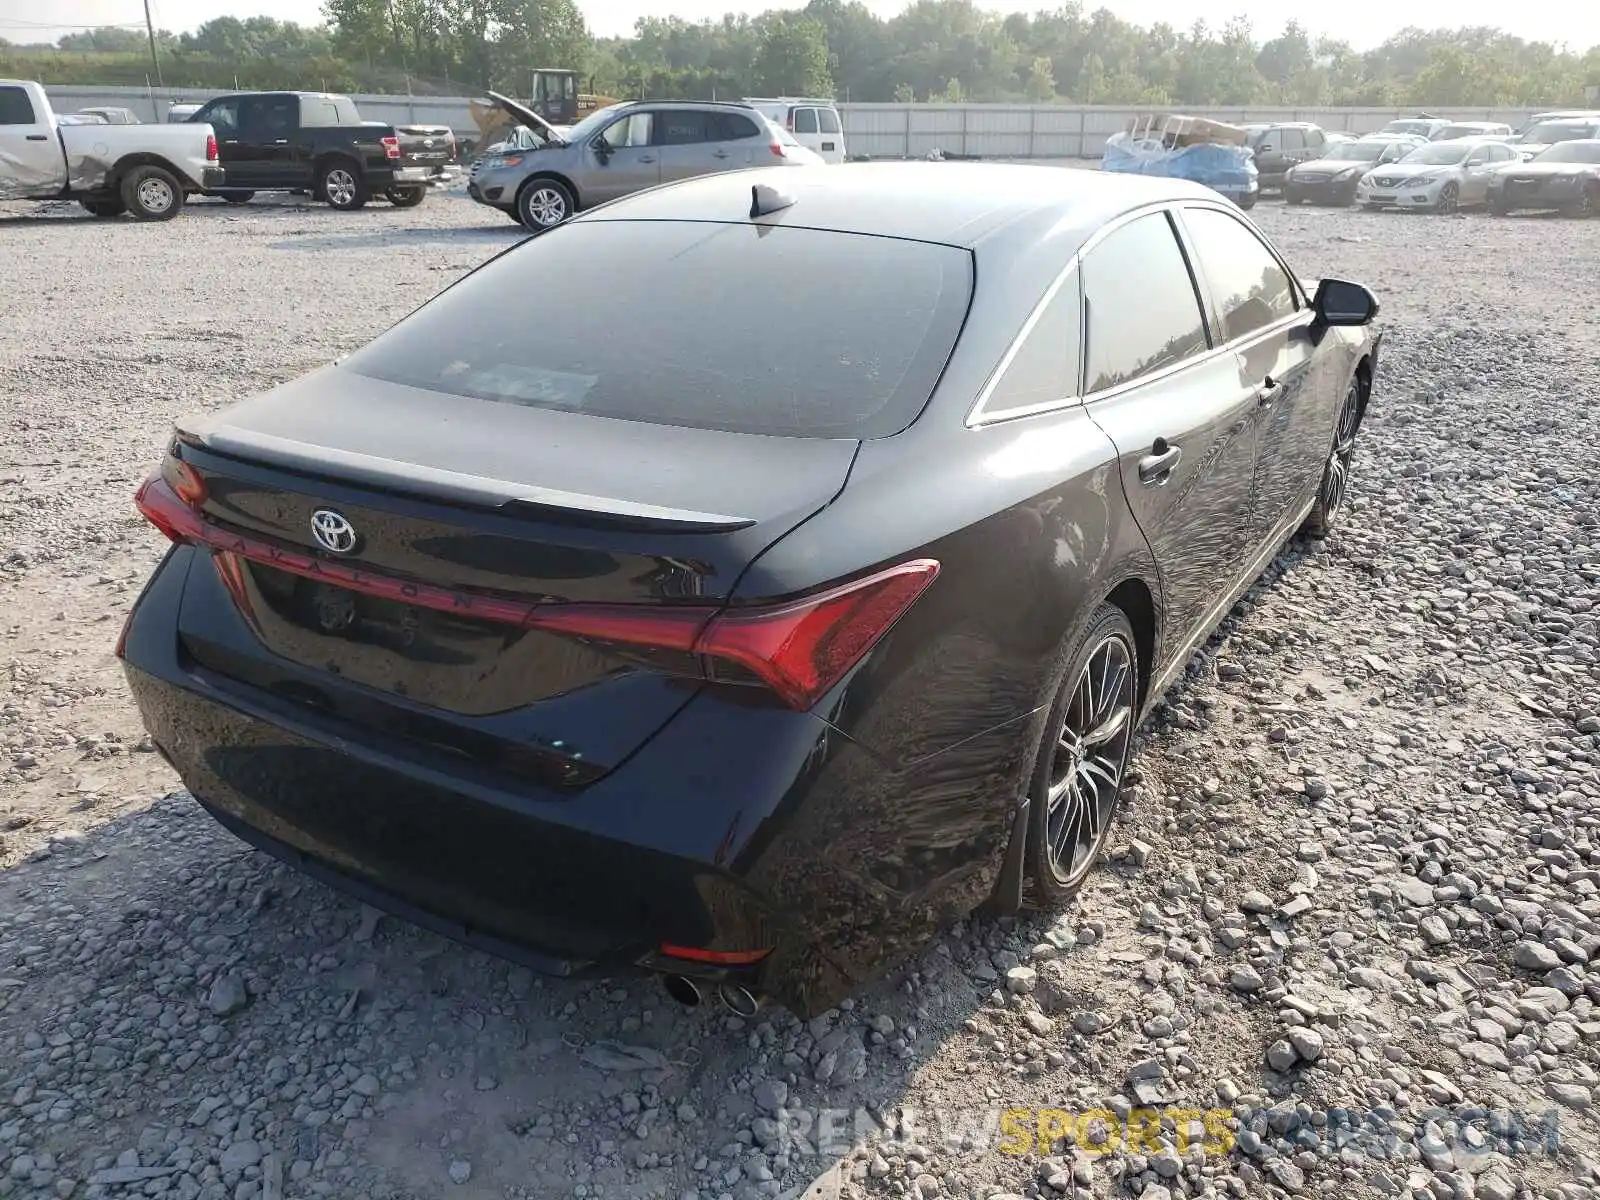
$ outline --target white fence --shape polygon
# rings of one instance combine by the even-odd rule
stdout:
[[[930,150],[992,158],[1098,158],[1107,137],[1125,127],[1135,109],[1104,106],[974,104],[840,104],[849,151],[886,158],[926,156]],[[174,90],[78,86],[48,88],[54,107],[63,112],[95,104],[129,107],[146,120],[162,120],[171,102],[199,102],[224,93],[219,90]],[[1205,115],[1228,122],[1311,121],[1331,130],[1367,133],[1396,118],[1415,115],[1412,111],[1389,108],[1307,108],[1224,108],[1203,110]],[[354,97],[365,118],[397,124],[420,123],[448,124],[463,134],[476,134],[466,97],[359,95]],[[1433,113],[1450,119],[1500,121],[1516,127],[1532,115],[1532,109],[1448,108]]]

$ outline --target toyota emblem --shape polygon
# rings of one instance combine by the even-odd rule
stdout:
[[[354,528],[342,514],[330,509],[318,509],[311,515],[311,525],[313,536],[320,546],[332,553],[347,554],[356,549],[357,535]]]

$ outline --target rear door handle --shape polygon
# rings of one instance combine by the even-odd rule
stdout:
[[[713,157],[720,159],[726,159],[730,156],[728,152],[720,150],[713,153]]]
[[[26,140],[31,141],[43,142],[49,140],[48,135],[42,134],[32,134],[28,135],[25,135]]]
[[[654,156],[642,156],[637,160],[641,163],[650,164],[655,162],[656,160]]]
[[[1151,453],[1140,460],[1138,466],[1139,479],[1142,484],[1149,486],[1160,486],[1166,483],[1181,458],[1181,447],[1171,445],[1163,438],[1157,438],[1151,449]]]

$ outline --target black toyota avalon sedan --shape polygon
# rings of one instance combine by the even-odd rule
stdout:
[[[1107,837],[1136,724],[1290,534],[1323,534],[1340,515],[1377,358],[1373,296],[1351,282],[1305,283],[1239,210],[1199,184],[1002,164],[873,164],[854,168],[739,172],[662,187],[598,209],[501,253],[350,357],[218,414],[182,421],[136,503],[173,544],[129,617],[118,648],[150,734],[201,804],[239,837],[370,903],[557,975],[657,972],[685,1003],[714,991],[740,1011],[767,997],[810,1015],[914,950],[945,921],[985,904],[1057,903],[1081,884]]]

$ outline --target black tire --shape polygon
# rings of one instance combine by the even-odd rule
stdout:
[[[134,218],[141,221],[161,221],[173,219],[184,206],[186,199],[185,191],[171,172],[159,166],[146,164],[132,167],[122,179],[120,187],[121,202]]]
[[[1302,527],[1304,536],[1317,539],[1328,536],[1342,511],[1347,497],[1355,444],[1361,419],[1363,386],[1360,376],[1354,376],[1350,381],[1338,417],[1329,456],[1325,461],[1314,504]]]
[[[1446,182],[1441,189],[1439,201],[1434,210],[1439,214],[1454,214],[1459,208],[1459,190],[1455,182]]]
[[[95,218],[112,218],[120,216],[126,212],[126,208],[120,198],[114,199],[80,199],[80,205]]]
[[[1138,646],[1127,616],[1112,604],[1102,603],[1094,610],[1068,656],[1038,745],[1029,789],[1027,867],[1035,905],[1055,907],[1077,893],[1098,858],[1112,828],[1137,717]],[[1103,666],[1113,668],[1114,687],[1108,682],[1104,695],[1092,684],[1086,693],[1084,682]]]
[[[1243,210],[1248,211],[1255,207],[1258,199],[1258,194],[1246,194],[1236,201],[1237,205]]]
[[[354,211],[364,206],[371,197],[359,166],[350,160],[340,158],[325,164],[318,173],[315,196],[335,209],[341,211]]]
[[[1300,193],[1290,190],[1286,190],[1284,194],[1285,203],[1289,206],[1297,206],[1305,202],[1305,198]]]
[[[1504,217],[1509,215],[1509,210],[1503,205],[1491,201],[1487,203],[1487,209],[1490,215],[1497,217]]]
[[[1570,215],[1580,219],[1593,217],[1600,214],[1600,186],[1591,183],[1585,186],[1580,198],[1572,207]]]
[[[531,231],[542,232],[563,223],[574,214],[576,203],[571,190],[559,180],[547,177],[539,177],[526,181],[518,192],[515,211],[519,222]]]
[[[252,191],[240,191],[219,193],[220,197],[229,204],[241,205],[250,202],[256,194]]]
[[[388,188],[385,194],[389,202],[396,208],[409,208],[419,206],[426,199],[427,189],[423,186],[397,186]]]

